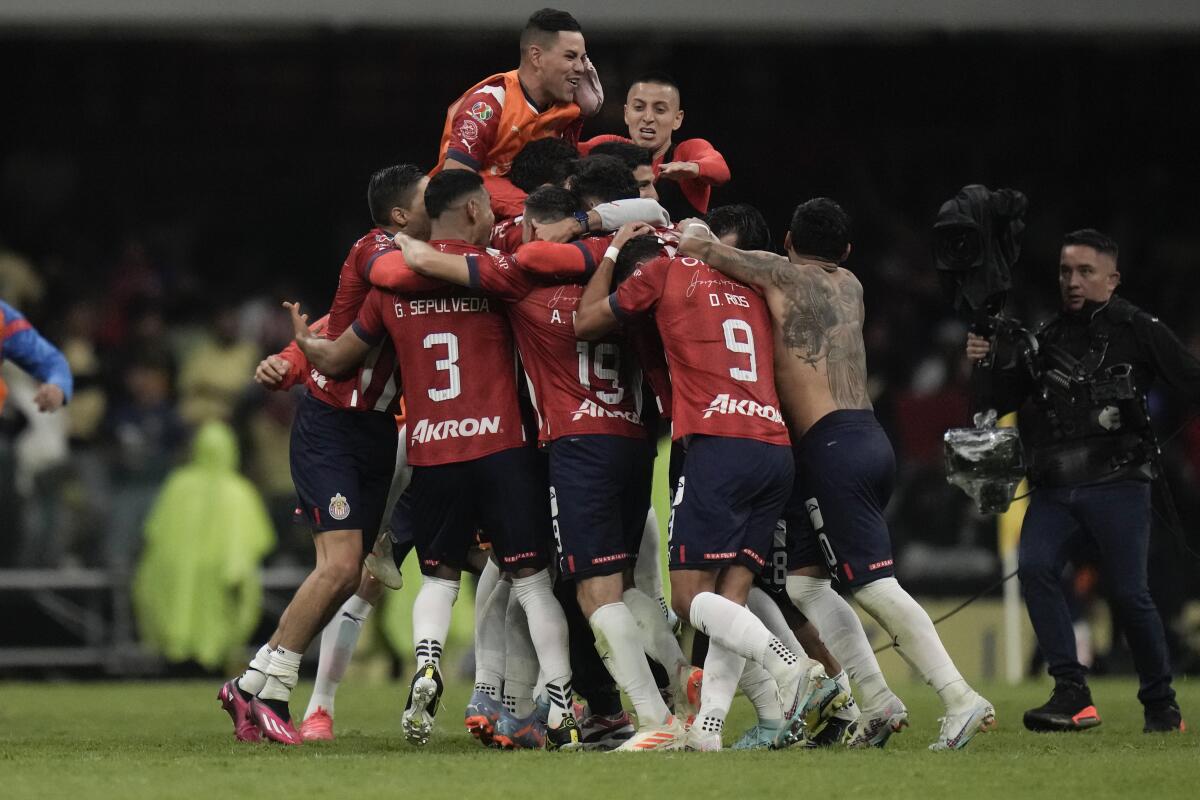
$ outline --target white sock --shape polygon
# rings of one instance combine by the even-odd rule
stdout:
[[[956,668],[936,632],[934,625],[926,612],[898,583],[894,577],[880,579],[855,590],[854,597],[863,607],[894,639],[897,651],[938,693],[948,711],[952,711],[971,698],[973,692]]]
[[[335,694],[351,660],[364,623],[373,610],[372,604],[355,594],[345,602],[322,632],[317,673],[313,691],[304,718],[322,708],[332,717],[334,713]]]
[[[737,653],[726,648],[716,641],[712,639],[704,664],[704,679],[701,691],[701,704],[695,723],[704,731],[721,732],[740,679],[746,664],[746,659]]]
[[[236,681],[238,687],[243,691],[255,696],[262,690],[267,678],[266,672],[269,666],[272,650],[268,643],[261,646],[249,664],[247,669]]]
[[[270,662],[266,671],[267,678],[263,688],[257,696],[264,700],[276,700],[287,702],[290,698],[291,693],[298,681],[298,673],[302,654],[290,651],[282,647],[278,647],[271,653]]]
[[[639,636],[637,623],[626,604],[617,602],[603,605],[592,614],[588,621],[595,635],[595,646],[618,685],[633,702],[640,726],[659,725],[666,721],[670,713],[660,694],[648,664]]]
[[[511,585],[508,581],[500,581],[495,583],[490,595],[483,604],[476,602],[475,643],[475,691],[485,693],[497,700],[501,700],[505,666],[505,619],[510,599]],[[481,578],[480,589],[485,588]]]
[[[540,667],[546,677],[546,690],[551,702],[548,725],[555,728],[570,711],[572,696],[567,623],[561,606],[552,591],[551,579],[548,571],[544,570],[525,578],[513,578],[511,591],[525,611],[530,634]]]
[[[505,622],[505,651],[503,693],[503,702],[507,710],[519,718],[525,718],[534,712],[534,687],[538,680],[539,668],[524,610],[516,598],[510,594]]]
[[[636,621],[643,648],[648,655],[664,667],[674,682],[680,667],[690,665],[689,661],[684,655],[670,625],[662,614],[657,602],[638,588],[630,588],[623,593],[622,599]]]
[[[887,685],[875,655],[858,616],[845,599],[832,588],[831,579],[802,576],[787,576],[788,596],[814,624],[826,645],[858,687],[862,706],[868,709],[876,709],[886,704],[895,696]]]
[[[788,649],[797,654],[808,658],[805,650],[788,623],[785,616],[776,603],[764,590],[757,586],[753,586],[748,594],[747,607],[754,615],[760,619],[772,635],[779,639]]]
[[[778,685],[768,672],[760,665],[752,661],[747,660],[738,686],[755,708],[759,722],[775,726],[782,723],[784,710],[781,702]]]
[[[448,635],[453,606],[458,596],[460,581],[425,576],[413,606],[413,633],[417,666],[431,662],[437,667],[440,663],[443,645]]]
[[[673,615],[665,599],[660,560],[660,539],[656,514],[652,507],[648,513],[634,570],[634,583],[637,588],[656,602],[663,616],[673,625]]]
[[[788,693],[794,687],[800,676],[815,662],[790,650],[777,638],[770,633],[765,626],[749,609],[712,592],[701,592],[694,597],[690,609],[691,622],[695,628],[709,635],[710,639],[746,658],[750,658],[760,664],[772,675],[782,692]]]

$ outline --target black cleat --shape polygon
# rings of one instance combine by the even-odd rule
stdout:
[[[1182,718],[1180,708],[1174,700],[1147,706],[1144,711],[1144,733],[1159,733],[1182,732],[1186,730],[1186,726]]]
[[[558,751],[556,750],[566,751],[581,750],[583,746],[581,732],[575,717],[571,714],[565,714],[558,726],[553,728],[547,727],[546,732],[545,745],[547,750]]]
[[[414,745],[422,746],[427,743],[432,732],[438,705],[443,689],[443,683],[439,670],[431,663],[426,663],[419,668],[412,681],[407,704],[402,716],[402,726],[406,739]]]
[[[1044,705],[1024,713],[1024,724],[1027,729],[1038,732],[1078,731],[1101,725],[1101,720],[1092,700],[1089,687],[1084,683],[1061,679],[1057,682],[1050,698]]]

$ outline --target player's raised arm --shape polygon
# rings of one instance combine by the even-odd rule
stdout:
[[[788,283],[794,282],[794,277],[788,278],[794,268],[786,257],[764,251],[743,251],[720,242],[702,220],[691,218],[680,223],[679,228],[682,232],[678,250],[681,255],[697,258],[726,275],[744,283],[765,290],[775,287],[782,288],[781,282]]]
[[[616,328],[619,322],[610,294],[616,260],[623,247],[633,238],[646,233],[649,227],[641,223],[628,223],[617,232],[589,281],[580,299],[574,322],[576,335],[581,339],[594,340]]]
[[[419,275],[463,286],[470,286],[470,271],[466,256],[441,252],[427,243],[401,233],[397,233],[394,241],[401,251],[408,266]]]
[[[370,349],[371,344],[360,338],[353,326],[345,330],[337,340],[331,340],[320,337],[309,329],[306,314],[301,314],[299,303],[284,302],[283,306],[289,310],[293,325],[296,343],[313,367],[323,374],[336,376],[346,373],[362,363]]]

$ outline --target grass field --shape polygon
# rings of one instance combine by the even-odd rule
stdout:
[[[1083,735],[1034,735],[1020,727],[1021,710],[1045,700],[1047,685],[980,687],[998,708],[1001,729],[979,737],[959,753],[929,753],[924,748],[937,734],[939,705],[931,691],[918,685],[897,686],[910,709],[913,725],[881,751],[621,754],[486,751],[463,730],[461,712],[470,688],[466,683],[448,686],[438,732],[425,750],[408,746],[397,733],[403,689],[396,685],[347,682],[338,696],[338,740],[295,748],[237,744],[215,699],[218,682],[45,684],[0,683],[0,797],[142,798],[209,797],[356,798],[374,796],[419,798],[540,797],[686,798],[833,797],[1195,797],[1200,773],[1200,736],[1144,736],[1132,681],[1096,681],[1093,690],[1105,724]],[[751,721],[749,706],[740,697],[731,716],[728,743]],[[1200,683],[1178,683],[1184,712],[1200,709]],[[292,707],[299,714],[309,690],[302,685]]]

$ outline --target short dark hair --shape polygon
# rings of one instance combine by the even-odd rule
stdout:
[[[476,173],[468,170],[456,169],[442,170],[430,179],[424,195],[426,211],[431,220],[438,218],[457,200],[472,193],[480,191],[483,187],[483,179]]]
[[[655,234],[643,234],[629,240],[621,249],[614,266],[614,283],[618,284],[625,280],[640,264],[663,254],[663,242]]]
[[[795,209],[790,227],[792,249],[795,253],[840,263],[850,241],[851,219],[845,210],[835,201],[826,197],[818,197],[801,204]]]
[[[641,147],[630,142],[613,140],[600,143],[591,148],[589,155],[603,155],[615,157],[623,161],[631,171],[642,166],[652,166],[653,160],[653,155],[650,149]]]
[[[682,93],[680,88],[677,82],[672,75],[664,71],[658,70],[643,72],[639,77],[630,83],[630,87],[638,83],[651,83],[666,86],[674,89],[681,99]]]
[[[372,220],[379,225],[391,225],[391,209],[398,206],[407,208],[411,206],[414,190],[426,173],[413,164],[398,164],[378,170],[370,178],[368,189],[368,203]]]
[[[575,173],[571,179],[571,188],[582,201],[592,200],[599,203],[639,197],[640,191],[630,169],[619,159],[613,156],[597,155],[581,159],[577,164]]]
[[[1110,236],[1094,228],[1084,228],[1065,234],[1063,241],[1063,246],[1076,245],[1088,246],[1100,253],[1112,256],[1114,261],[1118,259],[1119,249],[1117,242]]]
[[[542,186],[529,194],[525,200],[524,213],[533,220],[540,223],[546,223],[555,222],[571,215],[579,208],[579,200],[572,191],[556,186]]]
[[[548,137],[531,142],[523,147],[514,157],[509,175],[510,181],[519,188],[528,193],[546,184],[560,185],[568,176],[572,167],[572,161],[578,158],[578,150],[569,142],[559,137]]]
[[[706,221],[715,236],[719,237],[730,232],[735,232],[737,236],[736,248],[743,250],[771,250],[771,237],[768,225],[764,216],[758,209],[748,204],[738,203],[713,208],[706,217]]]
[[[544,8],[535,12],[529,17],[520,37],[520,48],[523,53],[535,38],[545,41],[546,34],[556,34],[563,31],[576,32],[581,32],[581,27],[577,20],[568,12],[550,8]]]

